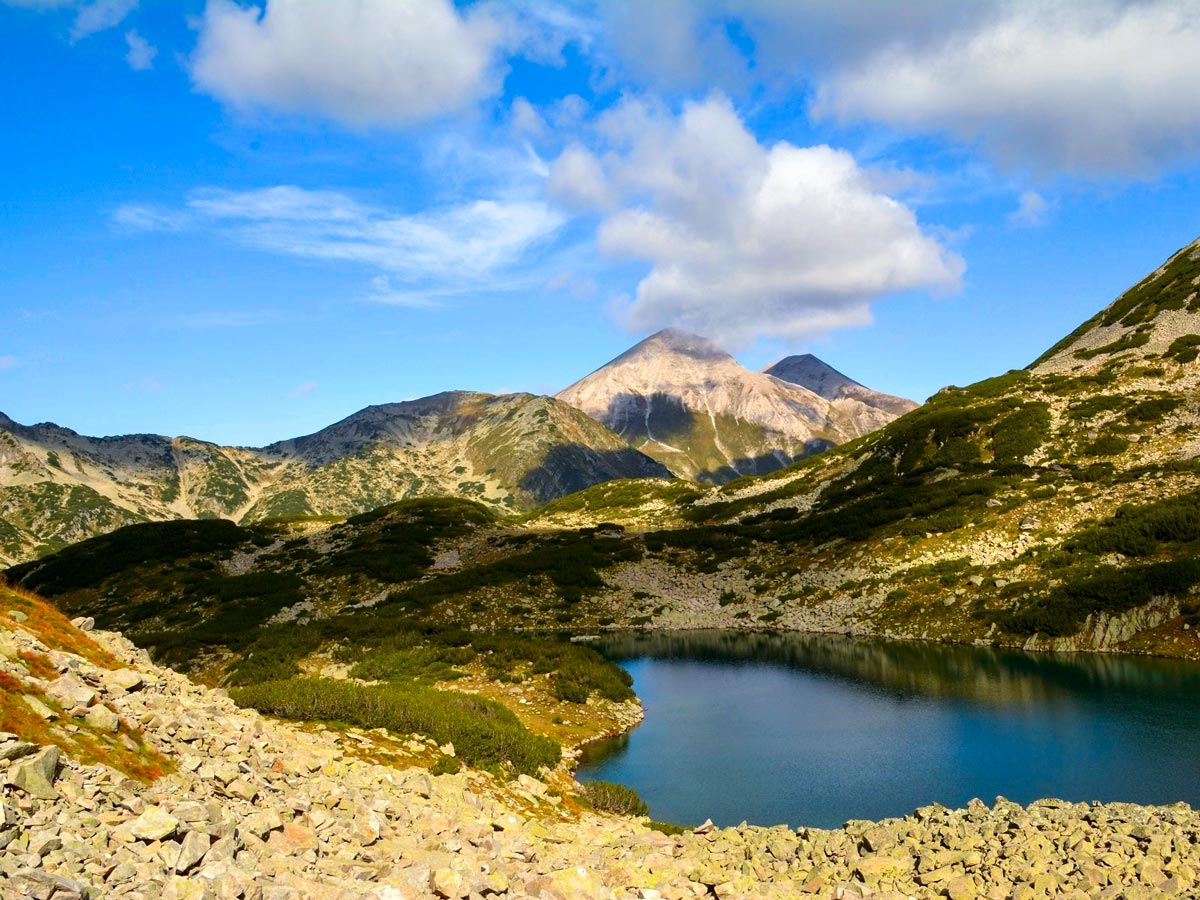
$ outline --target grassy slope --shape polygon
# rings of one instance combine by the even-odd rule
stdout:
[[[124,722],[118,735],[102,731],[79,719],[75,719],[44,691],[46,684],[61,675],[60,654],[73,654],[99,669],[123,669],[121,662],[72,625],[60,611],[32,593],[0,585],[0,731],[14,733],[25,740],[40,744],[56,744],[70,757],[82,763],[103,762],[131,777],[149,783],[170,769],[170,763],[147,745],[135,725]],[[10,636],[21,631],[39,641],[44,649],[22,649]],[[47,721],[26,701],[31,696],[55,716]]]

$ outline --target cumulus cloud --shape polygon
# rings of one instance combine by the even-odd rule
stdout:
[[[924,288],[951,290],[958,286],[964,262],[921,227],[911,209],[877,189],[872,173],[860,167],[849,153],[825,146],[799,147],[783,142],[764,148],[748,131],[726,98],[715,96],[702,103],[688,104],[678,118],[660,119],[652,109],[627,107],[614,112],[607,133],[630,136],[628,142],[591,156],[585,187],[600,170],[605,194],[579,189],[572,198],[578,203],[588,196],[621,196],[623,206],[601,220],[597,243],[605,253],[649,262],[651,268],[624,311],[628,326],[637,332],[670,325],[705,333],[737,345],[764,334],[789,339],[870,321],[870,304],[889,293]],[[569,150],[554,166],[550,182],[577,183],[579,149]]]
[[[128,229],[180,231],[185,228],[216,230],[252,247],[297,257],[358,263],[400,276],[418,284],[460,285],[476,283],[520,263],[531,250],[551,238],[563,222],[563,216],[542,202],[482,200],[415,214],[403,214],[364,203],[337,191],[316,191],[287,185],[248,191],[205,189],[190,195],[183,209],[173,210],[137,204],[121,207],[113,214],[115,224]]]
[[[125,34],[128,51],[125,58],[128,65],[136,71],[144,71],[152,68],[154,60],[158,53],[157,48],[152,45],[135,30],[131,30]]]
[[[967,141],[980,141],[1004,163],[1092,175],[1150,175],[1200,154],[1200,4],[1194,0],[1150,1],[1124,4],[1015,3],[967,30],[951,32],[936,44],[893,44],[832,73],[819,87],[814,113],[843,120],[874,120],[905,129],[945,132]]]
[[[984,149],[1005,166],[1096,177],[1146,177],[1200,158],[1200,0],[972,0],[914,0],[900,4],[873,0],[661,0],[614,0],[601,5],[609,34],[607,44],[622,72],[657,90],[677,90],[715,85],[735,94],[742,88],[794,89],[803,84],[815,89],[814,116],[848,123],[875,122],[906,132],[939,133]],[[598,50],[597,66],[608,62]]]
[[[355,127],[405,125],[455,111],[499,89],[492,56],[501,34],[485,14],[462,16],[449,0],[267,0],[265,7],[242,6],[228,0],[209,0],[201,20],[198,44],[190,68],[198,88],[236,106],[318,114]]]

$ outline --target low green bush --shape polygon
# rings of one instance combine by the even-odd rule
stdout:
[[[581,795],[594,810],[623,816],[640,817],[649,815],[649,807],[633,788],[618,783],[605,781],[589,781],[582,785]]]
[[[299,678],[270,682],[232,689],[231,696],[239,705],[288,719],[335,722],[366,729],[383,727],[395,733],[421,733],[442,744],[453,742],[458,758],[475,767],[498,772],[508,768],[534,776],[541,767],[556,767],[562,754],[558,745],[548,738],[529,733],[513,713],[499,703],[476,696],[438,690],[414,684],[362,685],[347,681],[318,678]]]

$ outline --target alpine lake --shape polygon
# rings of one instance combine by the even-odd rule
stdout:
[[[739,824],[837,827],[848,820],[901,816],[932,802],[960,808],[975,796],[989,802],[999,795],[1024,804],[1047,796],[1072,801],[1125,801],[1145,804],[1200,803],[1200,663],[1107,654],[1036,654],[974,646],[858,639],[841,636],[708,632],[607,636],[590,644],[629,670],[646,712],[645,722],[630,733],[585,747],[577,778],[620,782],[636,788],[657,820],[696,825],[708,818],[722,826]]]

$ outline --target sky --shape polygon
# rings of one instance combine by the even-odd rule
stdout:
[[[876,0],[508,0],[0,0],[0,410],[22,423],[51,421],[90,435],[154,432],[252,446],[311,432],[367,406],[457,389],[555,393],[661,327],[677,327],[711,337],[755,370],[791,353],[811,352],[870,387],[918,399],[1023,365],[1200,234],[1200,0],[918,0],[900,5]]]

